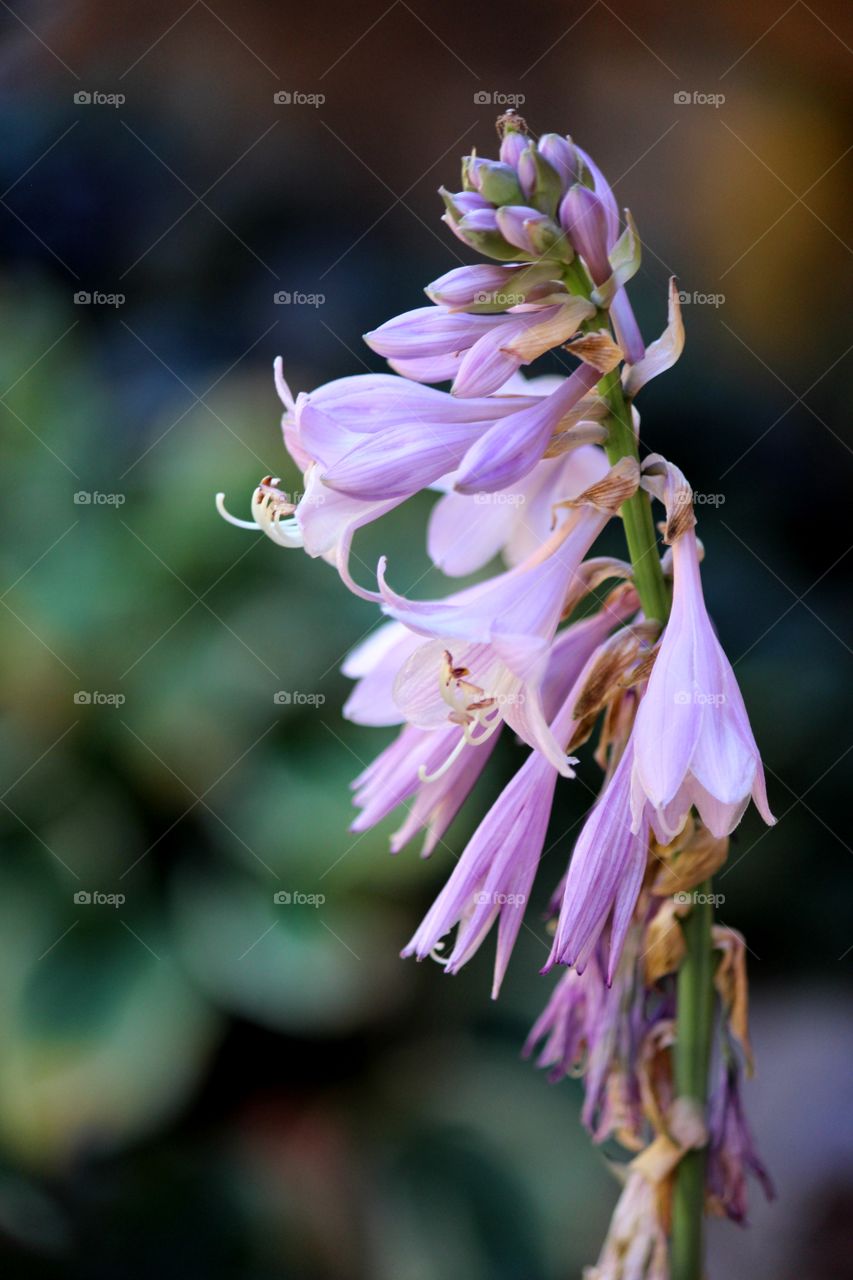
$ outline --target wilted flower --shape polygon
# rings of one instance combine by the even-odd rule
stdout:
[[[715,1082],[709,1102],[708,1194],[714,1211],[740,1224],[746,1224],[747,1206],[747,1174],[756,1178],[768,1200],[775,1199],[775,1188],[757,1152],[752,1134],[744,1112],[740,1094],[742,1074],[732,1054],[721,1053]]]

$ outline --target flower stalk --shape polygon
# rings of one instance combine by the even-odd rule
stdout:
[[[706,1109],[713,1012],[713,975],[711,879],[698,887],[692,910],[683,925],[686,953],[677,977],[676,1036],[673,1059],[676,1095],[696,1101],[704,1114]],[[669,1280],[702,1280],[704,1250],[705,1148],[688,1151],[675,1171]],[[641,488],[620,507],[637,592],[647,617],[664,624],[669,616],[670,596],[661,568],[649,494]],[[637,442],[618,367],[603,377],[596,390],[608,406],[606,450],[611,466],[627,455],[640,461]],[[590,329],[598,322],[598,317],[587,323]]]
[[[640,462],[636,394],[678,360],[685,342],[676,280],[669,281],[666,329],[646,344],[626,288],[640,267],[640,234],[592,157],[566,137],[546,133],[535,141],[520,118],[510,112],[499,119],[500,158],[465,157],[460,192],[442,190],[446,223],[460,241],[490,261],[453,268],[425,288],[429,303],[392,318],[364,336],[393,372],[350,376],[294,397],[275,362],[285,446],[304,477],[297,502],[268,476],[254,492],[251,521],[223,516],[333,565],[350,592],[381,607],[385,621],[347,657],[343,673],[357,681],[343,714],[358,724],[400,726],[398,736],[355,782],[353,831],[366,831],[404,804],[408,813],[390,843],[395,853],[424,831],[423,857],[437,851],[505,725],[531,752],[479,825],[403,955],[437,959],[449,975],[467,963],[491,932],[497,935],[493,996],[497,996],[537,873],[556,787],[586,764],[573,754],[595,733],[602,786],[550,902],[555,939],[544,970],[565,969],[527,1045],[546,1039],[539,1061],[553,1076],[584,1075],[584,1120],[596,1144],[614,1138],[631,1158],[622,1165],[623,1188],[597,1264],[583,1273],[593,1280],[703,1280],[704,1210],[745,1221],[747,1174],[774,1194],[745,1118],[739,1081],[753,1061],[748,1036],[745,943],[731,930],[714,929],[710,881],[750,800],[771,826],[762,762],[740,691],[705,605],[692,488],[676,465],[655,453]],[[409,599],[394,589],[396,569],[380,558],[375,586],[355,582],[349,564],[355,533],[421,491],[441,489],[426,530],[429,558],[450,577],[465,579],[501,556],[504,570],[437,600]],[[580,361],[568,377],[523,377],[521,370],[557,348]],[[612,518],[621,517],[630,561],[588,554]],[[672,579],[664,575],[652,500],[663,505]],[[615,579],[599,609],[571,622],[579,603]]]
[[[675,1082],[678,1096],[693,1099],[704,1111],[706,1106],[713,1012],[713,971],[711,882],[709,878],[696,888],[692,910],[683,925],[686,953],[677,978],[677,1037],[674,1049]],[[671,1248],[671,1280],[703,1280],[705,1174],[706,1150],[700,1147],[685,1154],[676,1171],[673,1204]]]
[[[646,617],[665,624],[669,611],[669,593],[661,570],[649,495],[639,488],[634,495],[622,505],[621,513],[636,586]],[[637,441],[631,421],[630,410],[623,393],[618,368],[607,374],[599,385],[599,392],[608,404],[610,412],[605,424],[609,432],[605,446],[608,458],[612,465],[626,455],[639,460]]]

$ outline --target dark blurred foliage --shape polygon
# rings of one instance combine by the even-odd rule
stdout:
[[[379,365],[358,335],[421,298],[421,286],[466,256],[440,224],[436,187],[454,182],[463,150],[494,148],[494,106],[475,104],[475,93],[521,94],[532,129],[570,131],[599,159],[640,223],[646,258],[633,292],[647,337],[663,327],[666,277],[724,302],[685,307],[689,346],[679,366],[642,395],[644,441],[680,462],[698,491],[725,499],[700,509],[708,599],[745,691],[781,825],[769,834],[748,815],[719,883],[724,921],[748,934],[760,1075],[747,1097],[783,1199],[772,1209],[756,1203],[753,1231],[714,1230],[711,1274],[796,1278],[851,1274],[841,1238],[853,1196],[846,975],[853,952],[849,824],[849,434],[850,158],[844,128],[853,38],[844,4],[559,4],[303,6],[250,2],[26,4],[3,5],[2,274],[0,372],[6,433],[2,620],[5,657],[2,893],[0,897],[0,1251],[11,1277],[185,1277],[318,1280],[571,1277],[597,1254],[616,1188],[579,1126],[577,1086],[552,1087],[517,1055],[547,992],[541,908],[564,866],[589,790],[561,787],[546,862],[499,1006],[487,1001],[490,944],[454,983],[396,957],[448,870],[448,854],[387,856],[387,831],[350,837],[348,781],[388,738],[342,722],[341,656],[375,623],[371,607],[349,596],[328,567],[219,522],[212,496],[221,487],[238,515],[261,474],[298,479],[281,448],[270,363],[281,352],[295,389]],[[366,532],[357,545],[359,577],[390,549],[395,584],[435,595],[444,585],[424,557],[425,498]],[[507,742],[446,841],[457,852],[520,756]],[[74,305],[78,290],[125,294],[123,306]],[[325,895],[323,907],[275,904],[276,890]],[[325,295],[321,307],[273,304],[280,290]],[[74,103],[75,92],[125,94],[121,107]],[[326,95],[321,107],[273,102],[280,91]],[[78,891],[125,895],[119,908],[73,901]],[[274,702],[279,688],[324,697],[322,705]],[[123,696],[124,704],[74,703],[77,691]],[[726,95],[721,106],[674,100],[682,92]],[[79,491],[124,499],[74,503]]]

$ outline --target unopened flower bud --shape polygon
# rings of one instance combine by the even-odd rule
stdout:
[[[503,163],[475,158],[471,166],[472,180],[480,194],[492,204],[499,205],[519,203],[523,195],[515,169]]]
[[[537,209],[552,218],[556,216],[558,206],[565,187],[560,174],[544,157],[536,147],[531,144],[522,155],[519,162],[519,180],[527,200]]]
[[[552,294],[559,286],[554,277],[557,270],[553,263],[546,262],[520,266],[511,266],[492,264],[479,264],[452,269],[426,287],[427,296],[435,303],[451,309],[486,313],[501,312],[530,300],[537,301]]]
[[[571,143],[565,138],[555,133],[548,133],[541,136],[538,143],[538,150],[541,155],[560,177],[562,191],[565,192],[578,178],[578,159]]]
[[[520,157],[529,143],[529,138],[524,133],[513,130],[507,132],[503,138],[500,147],[500,160],[514,169],[517,169]]]
[[[560,221],[575,250],[583,259],[595,284],[602,285],[611,276],[611,267],[608,257],[608,230],[606,209],[599,197],[586,186],[575,184],[570,189],[560,205]]]
[[[447,207],[459,218],[473,212],[478,209],[486,209],[490,207],[488,201],[478,193],[471,191],[465,191],[457,193],[448,193],[445,188],[440,188],[440,193]]]
[[[568,250],[570,247],[557,226],[544,214],[529,206],[517,205],[503,207],[497,211],[497,225],[505,240],[525,253],[536,256],[547,253],[557,245]]]
[[[497,219],[497,211],[489,207],[474,210],[458,221],[453,218],[452,212],[445,213],[445,219],[460,239],[478,252],[500,261],[512,261],[518,257],[518,250],[507,241],[499,229]]]

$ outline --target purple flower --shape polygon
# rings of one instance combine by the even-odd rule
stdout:
[[[403,953],[423,958],[434,953],[441,939],[458,924],[455,946],[446,962],[447,973],[455,973],[473,956],[496,919],[499,923],[493,994],[496,999],[521,924],[543,847],[558,773],[553,762],[538,752],[533,752],[493,805],[465,849],[450,878]],[[579,684],[595,651],[624,610],[625,600],[614,613],[607,609],[567,630],[561,643],[558,666],[561,702],[549,729],[555,741],[568,741],[574,726],[572,714]],[[551,687],[551,700],[557,696],[557,688]]]
[[[496,999],[521,924],[543,846],[558,772],[539,753],[533,752],[502,793],[472,837],[448,881],[403,953],[422,959],[434,952],[439,942],[455,925],[459,925],[454,947],[446,963],[447,973],[455,973],[474,955],[495,920],[499,920],[497,950],[492,996]]]
[[[645,694],[640,704],[633,733],[632,807],[635,831],[643,832],[648,811],[659,840],[667,844],[681,829],[693,804],[715,837],[727,836],[738,824],[751,796],[768,825],[776,822],[768,806],[762,764],[737,683],[709,619],[702,592],[697,541],[692,527],[676,539],[672,548],[674,588],[672,609]]]
[[[529,303],[523,298],[504,314],[475,314],[435,305],[406,312],[363,336],[373,350],[387,358],[396,371],[425,382],[441,382],[452,376],[455,397],[487,396],[499,390],[518,369],[576,334],[582,322],[594,314],[594,307],[587,300],[567,293],[563,286],[548,286],[543,303]],[[452,291],[459,287],[458,279],[449,285]]]
[[[391,838],[391,851],[397,853],[422,829],[427,830],[422,855],[429,856],[467,797],[488,761],[498,739],[499,733],[492,734],[479,750],[464,753],[455,768],[442,771],[441,766],[452,754],[463,731],[457,726],[428,731],[406,725],[396,739],[354,782],[354,804],[362,810],[350,826],[352,831],[361,832],[377,824],[402,804],[406,804],[407,816],[402,826]]]
[[[583,1075],[585,1096],[581,1119],[597,1144],[617,1135],[626,1147],[638,1148],[648,1136],[641,1079],[650,1045],[670,1028],[675,1004],[671,993],[647,990],[642,966],[644,929],[640,921],[632,925],[612,986],[606,984],[607,949],[600,939],[583,974],[572,968],[562,974],[547,1005],[531,1031],[523,1051],[528,1058],[540,1042],[544,1041],[536,1065],[549,1069],[549,1081],[556,1082],[567,1076]]]
[[[602,285],[613,272],[608,257],[608,224],[607,211],[601,199],[586,186],[578,183],[571,187],[560,206],[560,220],[575,250],[583,259],[595,284]]]
[[[568,139],[554,133],[546,133],[541,136],[537,144],[539,153],[558,175],[564,192],[577,179],[578,159],[575,149]]]
[[[633,743],[630,739],[608,784],[590,813],[575,845],[567,875],[555,937],[545,972],[556,963],[571,965],[583,972],[608,921],[610,925],[606,980],[612,982],[639,893],[648,856],[649,834],[648,821],[642,816],[634,831],[631,812],[631,780],[633,761]]]
[[[629,462],[623,461],[598,485],[580,495],[569,516],[526,562],[503,574],[438,601],[410,601],[394,592],[386,582],[384,561],[380,563],[378,576],[386,613],[429,640],[407,660],[396,681],[395,696],[408,721],[426,729],[445,724],[449,716],[464,727],[466,743],[482,742],[504,719],[525,742],[539,749],[562,774],[572,776],[565,753],[548,728],[538,691],[557,626],[574,591],[578,570],[584,555],[612,515],[615,503],[631,492],[635,482]]]
[[[552,508],[558,501],[575,498],[585,489],[603,478],[609,469],[604,450],[593,444],[585,444],[559,457],[540,460],[528,475],[514,485],[488,493],[484,491],[473,495],[451,492],[441,497],[431,512],[428,533],[428,550],[432,562],[446,574],[456,577],[476,572],[500,552],[510,566],[517,565],[545,541],[552,531]],[[546,380],[538,378],[531,386]]]
[[[427,286],[425,291],[433,303],[454,310],[467,310],[477,307],[500,312],[525,303],[530,294],[545,285],[550,289],[562,289],[553,263],[517,265],[479,264],[455,268]]]
[[[530,407],[508,416],[496,423],[472,442],[460,461],[454,483],[457,491],[468,494],[506,489],[524,479],[542,458],[552,437],[561,423],[592,391],[601,375],[590,365],[584,364],[565,380],[559,388]]]

